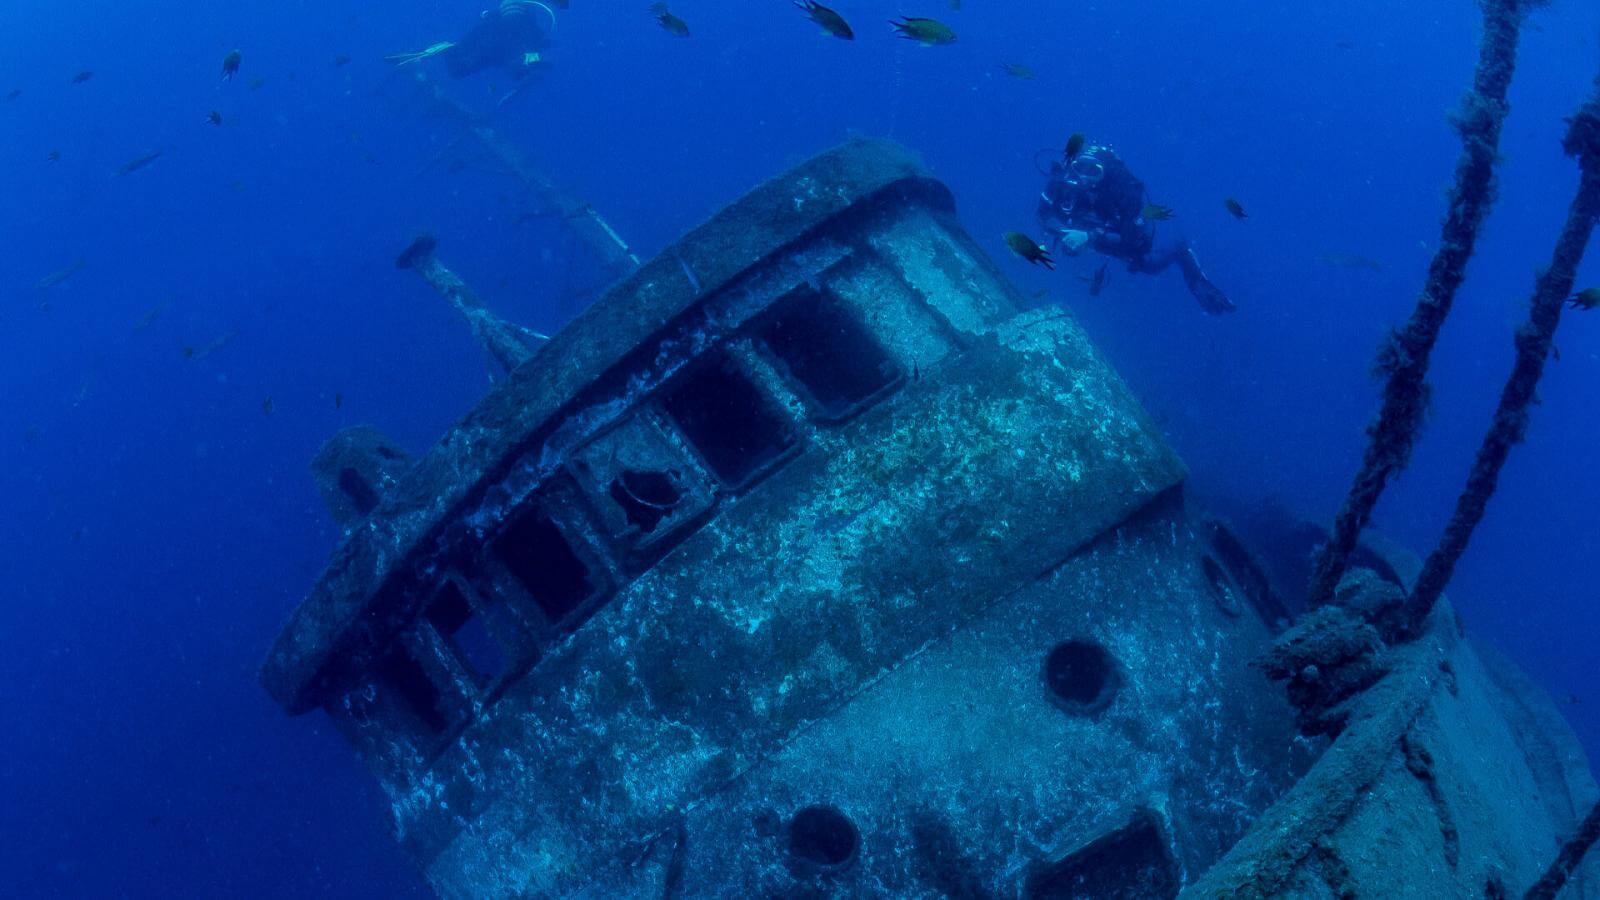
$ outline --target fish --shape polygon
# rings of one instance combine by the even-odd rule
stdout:
[[[263,87],[265,83],[264,77],[258,76],[251,79],[248,86],[251,91],[256,91]]]
[[[221,76],[222,80],[231,81],[235,75],[239,70],[242,59],[242,55],[240,50],[234,49],[227,54],[222,62],[221,71]]]
[[[158,159],[162,154],[162,150],[152,150],[128,161],[118,168],[116,175],[125,176],[146,167]]]
[[[200,349],[192,357],[196,359],[204,359],[219,351],[229,344],[237,335],[237,330],[229,330]]]
[[[835,11],[812,0],[794,0],[796,6],[804,12],[810,20],[821,27],[826,34],[845,40],[854,40],[853,31],[843,17]]]
[[[1225,198],[1225,206],[1228,212],[1236,218],[1242,220],[1248,218],[1248,215],[1239,201],[1232,197]]]
[[[659,2],[652,5],[649,9],[660,27],[675,36],[686,38],[690,36],[690,31],[686,22],[669,11],[668,6],[665,2]]]
[[[39,279],[35,285],[36,290],[45,291],[57,286],[66,281],[85,267],[86,263],[83,258],[79,258],[70,264]]]
[[[182,349],[184,357],[191,360],[201,360],[223,348],[237,336],[237,329],[226,332],[203,347],[197,348],[192,345],[185,345]]]
[[[342,408],[343,400],[342,393],[336,392],[334,395],[334,408],[337,410]]]
[[[1337,268],[1356,269],[1366,269],[1376,272],[1383,272],[1386,266],[1380,261],[1364,256],[1340,253],[1323,253],[1316,256],[1316,261],[1324,265]]]
[[[947,25],[934,19],[921,17],[903,17],[898,21],[890,20],[889,24],[904,38],[917,41],[926,46],[947,45],[956,41],[957,37],[954,31]]]
[[[1010,76],[1024,80],[1034,80],[1037,74],[1029,67],[1025,65],[1014,63],[1005,63],[1000,65],[1001,70]]]
[[[1066,162],[1070,162],[1077,157],[1085,145],[1086,139],[1083,133],[1079,132],[1071,135],[1066,144],[1063,153],[1063,157]]]
[[[86,82],[93,78],[94,74],[92,70],[82,70],[75,74],[72,79],[72,84],[81,84]]]
[[[953,11],[959,11],[962,7],[962,0],[947,0],[947,7]]]
[[[272,396],[268,396],[262,401],[261,408],[264,415],[270,415],[273,413],[275,406]]]
[[[1108,281],[1109,263],[1103,263],[1092,276],[1079,276],[1081,280],[1087,284],[1089,296],[1096,297],[1100,295]]]
[[[10,102],[19,98],[22,93],[21,89],[11,89],[5,96],[6,102]]]
[[[216,110],[212,110],[207,115],[205,121],[214,126],[221,126],[223,122],[222,116],[220,112]]]
[[[341,67],[351,63],[351,56],[342,53],[335,56],[332,61],[333,67]]]
[[[1586,311],[1591,311],[1600,306],[1600,286],[1588,288],[1578,292],[1567,300],[1568,305],[1575,309]]]
[[[1015,231],[1010,231],[1003,234],[1003,239],[1012,252],[1032,264],[1041,265],[1047,269],[1054,270],[1055,264],[1049,253],[1043,246],[1026,235]]]
[[[80,377],[71,402],[72,407],[79,407],[94,394],[98,385],[99,373],[98,368],[90,368]],[[95,366],[99,366],[99,360],[96,360]]]
[[[164,302],[158,304],[145,312],[135,324],[133,330],[137,332],[145,330],[161,317],[167,309],[168,304]]]
[[[1147,203],[1143,208],[1141,214],[1143,218],[1152,221],[1166,221],[1172,219],[1175,215],[1172,209],[1169,207],[1153,203]]]
[[[62,159],[60,149],[51,149],[47,154],[47,162],[58,162]]]

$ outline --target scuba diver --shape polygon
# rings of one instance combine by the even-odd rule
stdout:
[[[1054,248],[1075,256],[1085,247],[1126,263],[1130,272],[1155,274],[1176,263],[1189,290],[1207,313],[1220,316],[1237,308],[1204,274],[1193,250],[1182,236],[1157,235],[1154,222],[1171,215],[1165,208],[1147,204],[1145,186],[1114,151],[1101,144],[1084,144],[1077,134],[1069,144],[1065,160],[1051,164],[1050,179],[1042,192],[1037,214]]]
[[[501,68],[519,78],[541,59],[540,52],[548,45],[549,35],[555,28],[555,15],[549,6],[536,0],[502,0],[497,9],[483,11],[478,22],[457,41],[436,43],[421,51],[388,57],[400,66],[435,57],[442,58],[451,77],[461,78],[494,68]]]

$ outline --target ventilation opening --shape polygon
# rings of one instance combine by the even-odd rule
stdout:
[[[1057,705],[1069,712],[1078,715],[1088,715],[1097,713],[1109,706],[1120,685],[1120,678],[1114,661],[1108,652],[1097,644],[1078,639],[1057,644],[1046,657],[1044,668],[1045,683]]]
[[[445,731],[450,722],[443,705],[443,698],[437,686],[420,664],[402,648],[396,648],[378,663],[375,673],[380,683],[402,701],[405,706],[430,735],[439,735]]]
[[[593,594],[595,589],[589,571],[553,520],[536,508],[522,513],[495,543],[495,552],[553,623],[562,620]]]
[[[663,472],[638,471],[629,469],[625,471],[612,481],[609,490],[610,496],[624,512],[629,523],[645,533],[652,532],[663,519],[670,515],[683,499],[683,494],[678,485],[679,474],[673,471]]]
[[[803,289],[800,295],[782,305],[761,332],[761,338],[825,419],[836,420],[847,417],[895,382],[898,375],[894,365],[877,343],[833,297],[812,289]]]
[[[458,656],[476,678],[480,687],[492,682],[505,670],[508,660],[504,647],[492,634],[483,615],[479,615],[460,586],[450,580],[440,589],[427,611],[427,618],[456,651]]]
[[[799,810],[790,821],[788,827],[788,849],[793,860],[806,866],[828,870],[838,870],[848,865],[856,858],[860,841],[859,832],[849,818],[836,808],[828,805],[812,805]]]
[[[338,479],[338,486],[341,491],[362,516],[368,514],[379,504],[379,496],[355,468],[346,467],[341,470]]]
[[[1026,883],[1024,895],[1032,900],[1063,898],[1096,898],[1100,900],[1148,900],[1177,897],[1179,889],[1179,880],[1175,865],[1156,823],[1147,813],[1142,813],[1131,823],[1098,839],[1086,847],[1035,873]]]
[[[1227,615],[1236,617],[1242,613],[1242,606],[1234,587],[1219,563],[1212,556],[1205,556],[1202,561],[1203,568],[1217,606]]]
[[[706,363],[686,377],[663,401],[663,407],[697,449],[717,476],[732,487],[742,486],[794,442],[788,427],[757,388],[748,381],[723,354],[717,353]]]

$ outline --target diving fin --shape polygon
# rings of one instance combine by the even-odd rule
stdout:
[[[1191,294],[1199,303],[1204,311],[1212,315],[1222,315],[1236,311],[1237,307],[1204,273],[1192,249],[1185,248],[1179,256],[1178,261],[1187,287]]]

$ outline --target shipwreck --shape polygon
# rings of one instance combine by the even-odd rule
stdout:
[[[366,427],[337,435],[313,464],[325,498],[347,533],[324,575],[289,620],[263,667],[264,686],[291,713],[325,710],[390,797],[395,833],[441,897],[834,897],[1513,896],[1535,884],[1599,794],[1582,751],[1550,701],[1510,664],[1466,637],[1446,601],[1433,606],[1408,641],[1384,641],[1380,613],[1406,596],[1419,562],[1376,544],[1355,554],[1333,607],[1371,613],[1359,629],[1320,627],[1292,596],[1240,537],[1185,495],[1185,468],[1067,312],[1029,308],[957,222],[951,193],[895,144],[859,140],[818,156],[756,189],[637,269],[550,340],[498,321],[419,243],[404,257],[460,308],[508,373],[439,443],[417,460]],[[1593,864],[1573,870],[1565,896],[1600,896]]]

